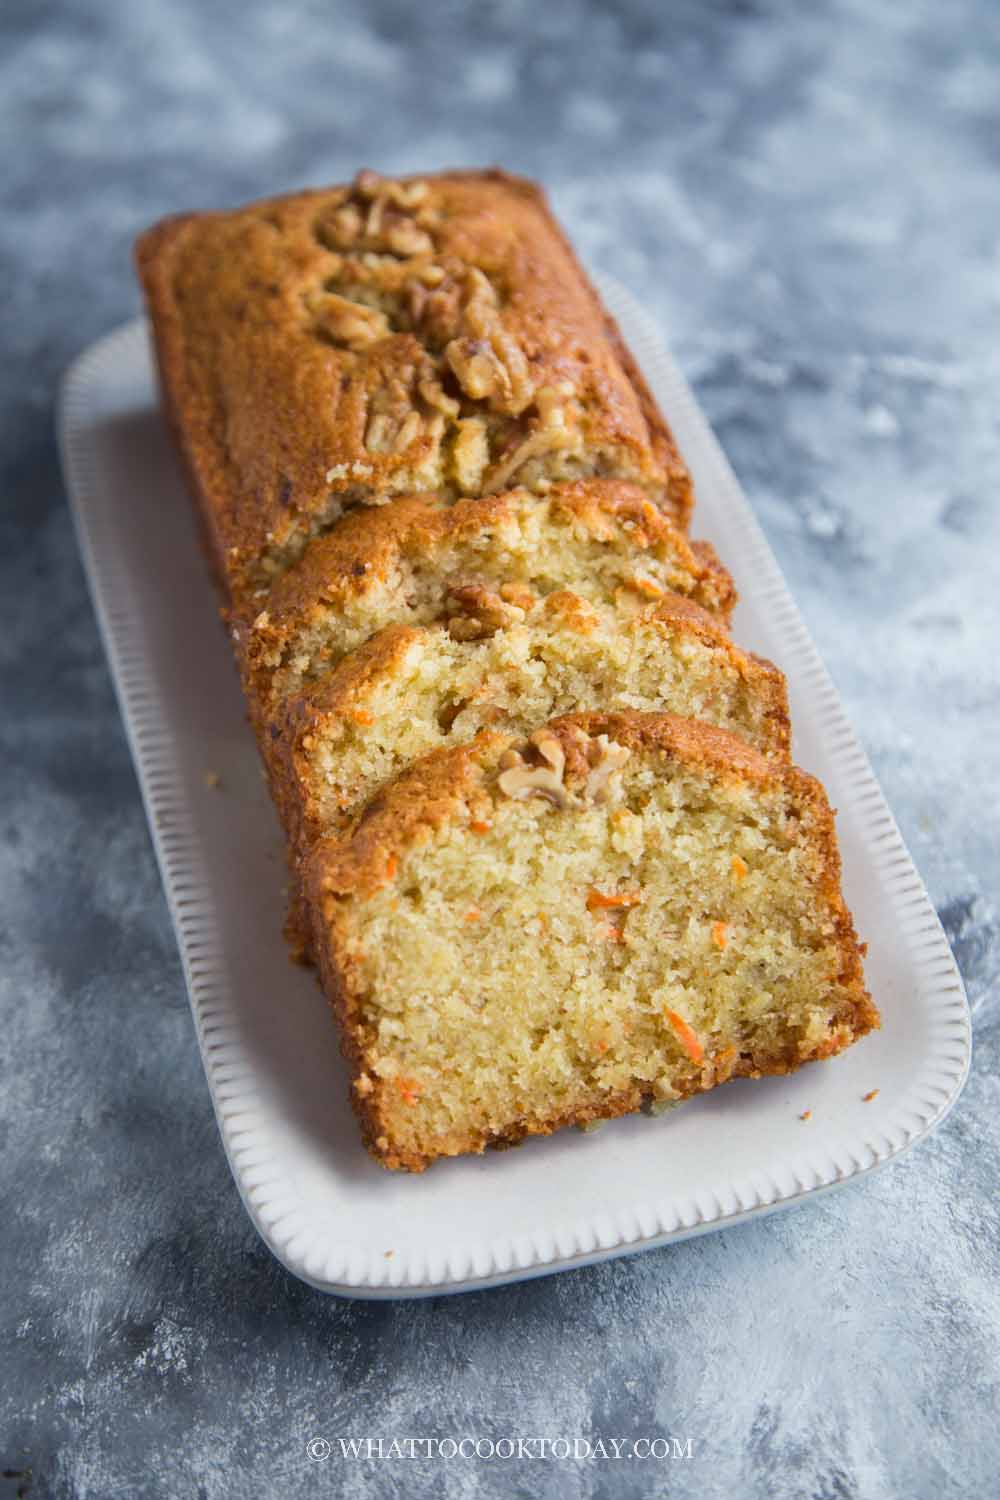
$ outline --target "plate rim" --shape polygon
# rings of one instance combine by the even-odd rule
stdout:
[[[651,1232],[626,1233],[607,1239],[591,1224],[590,1244],[562,1254],[551,1231],[537,1230],[533,1239],[548,1237],[550,1252],[522,1254],[517,1243],[488,1247],[492,1268],[478,1273],[474,1247],[443,1255],[440,1274],[409,1276],[405,1263],[381,1265],[344,1246],[316,1253],[301,1242],[309,1223],[284,1200],[268,1196],[254,1168],[252,1143],[241,1143],[230,1105],[247,1096],[219,1075],[238,1058],[239,1043],[224,1039],[228,1003],[213,986],[212,966],[201,957],[210,912],[189,895],[198,863],[194,823],[176,774],[167,774],[167,740],[155,695],[151,706],[136,605],[124,566],[101,540],[100,483],[86,421],[103,372],[141,341],[148,359],[147,320],[137,317],[94,342],[73,361],[62,378],[57,405],[57,435],[71,514],[139,785],[180,954],[210,1096],[230,1169],[249,1217],[272,1254],[294,1275],[320,1291],[350,1298],[396,1300],[487,1289],[638,1253],[802,1203],[867,1175],[919,1144],[944,1120],[960,1096],[971,1064],[971,1018],[962,978],[937,913],[771,549],[743,491],[694,396],[660,336],[629,292],[608,276],[596,282],[613,315],[628,326],[625,334],[641,368],[666,365],[672,378],[671,413],[683,407],[685,424],[696,431],[706,467],[732,509],[742,567],[753,569],[788,638],[788,658],[798,656],[797,674],[822,701],[825,729],[837,738],[830,751],[857,796],[871,803],[870,816],[878,816],[879,878],[888,895],[907,898],[898,913],[911,910],[925,918],[909,937],[927,949],[920,964],[940,963],[934,976],[943,1004],[920,1078],[932,1093],[915,1128],[902,1127],[895,1142],[886,1135],[887,1147],[866,1142],[867,1154],[805,1182],[795,1173],[790,1191],[775,1181],[772,1194],[725,1206],[717,1193],[708,1213],[700,1208],[688,1224],[675,1211],[672,1224],[664,1224],[664,1204],[650,1204],[659,1225]]]

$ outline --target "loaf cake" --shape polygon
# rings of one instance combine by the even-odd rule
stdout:
[[[677,1101],[733,1077],[789,1072],[809,1059],[830,1057],[877,1023],[864,985],[857,939],[839,890],[839,862],[830,808],[820,785],[805,773],[762,755],[728,732],[673,716],[633,714],[569,716],[535,731],[527,741],[487,731],[472,743],[422,759],[378,798],[348,839],[320,841],[310,857],[308,876],[317,952],[346,1040],[356,1106],[368,1143],[386,1165],[419,1171],[435,1159],[632,1111],[647,1101]]]
[[[365,1141],[384,1166],[419,1171],[433,1160],[685,1098],[731,1077],[783,1072],[833,1054],[878,1024],[842,894],[832,814],[820,784],[793,766],[783,674],[730,639],[735,585],[710,546],[687,538],[693,489],[666,420],[535,185],[493,170],[391,180],[363,171],[350,185],[276,198],[227,213],[183,215],[154,226],[137,245],[166,409],[191,482],[262,757],[290,845],[293,946],[310,951],[338,1019]]]

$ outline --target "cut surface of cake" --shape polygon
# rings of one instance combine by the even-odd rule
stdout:
[[[554,716],[581,709],[668,711],[734,730],[769,757],[788,759],[789,729],[785,680],[772,664],[734,647],[725,626],[687,599],[671,595],[650,613],[623,620],[612,607],[599,607],[568,591],[552,592],[532,608],[519,609],[480,589],[452,605],[456,612],[446,624],[419,627],[389,626],[342,660],[338,668],[286,703],[263,740],[286,827],[301,855],[319,834],[342,830],[377,790],[427,751],[468,741],[486,727],[526,733]]]
[[[634,1111],[648,1101],[682,1099],[735,1077],[789,1072],[810,1060],[829,1057],[879,1024],[864,983],[859,945],[843,898],[832,812],[819,782],[790,765],[765,757],[724,730],[658,713],[568,715],[522,740],[487,730],[472,744],[426,756],[375,799],[349,838],[319,842],[308,861],[308,892],[314,947],[353,1071],[353,1097],[369,1147],[386,1166],[419,1171],[437,1159]]]
[[[732,581],[707,543],[690,541],[634,484],[596,480],[555,486],[544,496],[521,489],[482,499],[463,499],[451,504],[437,495],[404,496],[384,506],[357,508],[326,533],[311,540],[298,561],[230,617],[249,699],[262,712],[325,671],[379,630],[393,624],[421,625],[456,613],[456,590],[485,586],[499,596],[499,607],[524,605],[525,599],[569,588],[592,602],[615,602],[623,616],[641,611],[669,593],[682,595],[727,620],[737,597]]]

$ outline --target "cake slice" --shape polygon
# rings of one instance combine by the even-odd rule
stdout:
[[[315,950],[353,1072],[352,1094],[368,1145],[385,1166],[420,1171],[434,1160],[635,1111],[647,1101],[678,1101],[734,1077],[784,1073],[839,1051],[880,1023],[863,978],[860,948],[842,894],[833,816],[820,784],[798,769],[764,757],[727,731],[665,715],[583,714],[553,722],[524,741],[487,731],[473,744],[427,756],[376,799],[349,839],[321,841],[309,860],[308,889]]]
[[[768,757],[788,759],[789,731],[785,678],[772,664],[734,647],[725,626],[687,599],[669,595],[653,613],[622,621],[613,608],[596,606],[569,591],[552,592],[532,608],[520,609],[481,589],[469,588],[446,623],[421,627],[389,626],[344,659],[336,670],[287,702],[261,739],[291,844],[302,854],[320,833],[341,832],[366,800],[420,756],[435,748],[464,743],[488,726],[525,732],[554,716],[579,709],[670,711],[735,730]]]
[[[265,715],[283,698],[335,666],[344,655],[389,624],[426,624],[455,612],[455,589],[485,585],[505,602],[524,603],[525,598],[570,588],[592,602],[614,602],[625,617],[672,593],[683,595],[726,620],[737,598],[731,579],[707,543],[690,542],[637,486],[607,479],[553,486],[545,496],[521,488],[491,497],[450,502],[436,495],[407,496],[381,507],[355,509],[324,535],[313,538],[297,562],[230,617],[248,696],[256,712]]]

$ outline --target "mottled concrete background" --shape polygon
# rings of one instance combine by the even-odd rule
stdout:
[[[3,1267],[0,1271],[3,1496],[550,1496],[909,1500],[997,1494],[998,1294],[997,845],[1000,408],[1000,11],[990,0],[569,4],[553,0],[320,4],[126,0],[6,0],[0,11],[2,338],[2,714]],[[853,714],[954,943],[977,1010],[978,1050],[966,1094],[944,1129],[899,1165],[810,1207],[642,1257],[503,1291],[419,1304],[352,1304],[326,1299],[289,1278],[255,1239],[219,1146],[150,844],[65,505],[51,434],[58,374],[76,351],[138,310],[128,254],[133,234],[158,214],[341,177],[362,162],[388,170],[495,161],[542,176],[584,254],[648,298],[717,427]],[[694,1457],[664,1462],[310,1461],[311,1436],[691,1436]]]

